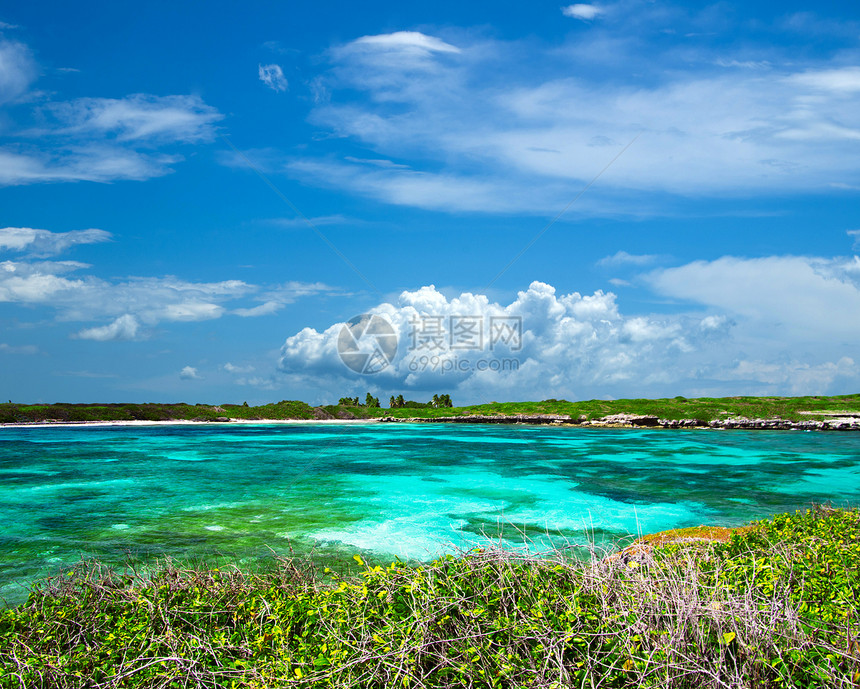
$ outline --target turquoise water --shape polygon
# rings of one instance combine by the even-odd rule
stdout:
[[[127,558],[145,562],[167,555],[189,563],[226,560],[240,564],[259,562],[276,554],[311,553],[321,559],[348,559],[355,553],[381,558],[427,559],[494,540],[510,546],[605,545],[626,536],[703,523],[736,524],[821,501],[853,506],[860,505],[860,435],[846,433],[730,432],[555,428],[515,426],[261,424],[46,428],[0,428],[0,596],[13,603],[25,597],[25,585],[91,555],[115,564]]]

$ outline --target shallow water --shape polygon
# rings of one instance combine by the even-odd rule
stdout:
[[[0,596],[13,603],[25,598],[27,584],[91,555],[115,564],[127,558],[144,562],[166,555],[191,563],[226,560],[245,565],[271,558],[271,554],[310,553],[323,560],[348,559],[354,552],[377,558],[427,559],[495,540],[509,546],[607,545],[630,535],[704,523],[735,524],[824,501],[851,506],[860,505],[860,433],[738,432],[555,428],[487,425],[240,425],[0,428]]]

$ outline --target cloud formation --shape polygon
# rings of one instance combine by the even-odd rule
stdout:
[[[399,348],[390,365],[374,376],[354,375],[337,355],[343,324],[336,324],[322,332],[307,328],[286,339],[281,351],[280,369],[288,375],[327,378],[336,385],[377,385],[382,389],[414,391],[455,390],[468,395],[493,399],[512,389],[524,398],[581,397],[598,388],[613,389],[623,382],[626,386],[666,382],[684,372],[670,373],[670,363],[724,332],[723,322],[653,316],[625,317],[619,312],[615,294],[599,291],[587,296],[576,292],[558,296],[554,287],[535,281],[509,305],[494,304],[484,295],[467,293],[448,299],[432,286],[401,293],[397,304],[382,304],[369,311],[387,320],[399,337]],[[461,338],[463,326],[475,336],[464,348]]]
[[[602,9],[596,5],[588,4],[572,4],[562,8],[562,12],[565,16],[582,20],[587,21],[593,20],[597,16],[602,13]]]
[[[179,377],[184,380],[202,380],[204,376],[201,376],[196,368],[191,366],[184,366],[180,372]]]
[[[652,30],[647,12],[635,20],[613,12],[611,27],[579,34],[562,48],[460,35],[455,43],[426,33],[404,32],[362,37],[330,51],[331,69],[319,77],[319,88],[328,94],[349,93],[350,97],[320,99],[310,116],[311,123],[367,148],[367,160],[399,160],[397,166],[372,166],[353,158],[307,157],[290,160],[287,169],[296,177],[390,203],[437,210],[543,213],[562,206],[631,141],[636,141],[601,178],[589,195],[625,193],[628,203],[597,203],[587,212],[643,213],[640,199],[654,192],[683,196],[744,195],[856,188],[860,183],[856,154],[860,151],[860,67],[847,58],[806,64],[770,45],[751,69],[746,55],[720,54],[715,47],[686,57],[685,69],[677,69],[678,55],[638,39],[638,32]],[[567,15],[590,20],[601,12],[597,5],[576,4],[564,8]],[[633,81],[625,66],[634,60],[643,72]]]
[[[624,315],[613,292],[559,294],[551,285],[535,281],[508,304],[493,303],[486,295],[465,293],[450,299],[432,286],[402,293],[396,303],[382,303],[367,312],[387,320],[398,337],[399,347],[387,366],[369,368],[373,375],[354,373],[338,354],[344,350],[344,324],[338,323],[320,332],[308,327],[287,338],[281,350],[280,371],[290,380],[303,383],[313,379],[332,394],[371,389],[382,394],[413,393],[418,400],[434,392],[451,392],[471,402],[505,398],[532,399],[558,398],[579,399],[625,396],[752,394],[822,394],[860,383],[860,368],[853,357],[860,334],[860,319],[845,316],[860,313],[860,259],[829,259],[791,256],[748,259],[730,257],[651,271],[640,278],[659,294],[678,301],[664,313]],[[492,325],[512,320],[521,322],[521,347],[493,339]],[[465,319],[479,320],[471,324],[474,347],[456,347]],[[373,334],[358,341],[358,352],[373,353]]]
[[[288,90],[288,82],[284,75],[281,67],[277,64],[264,65],[260,64],[258,70],[259,79],[269,88],[277,92],[283,92]]]
[[[103,322],[78,331],[74,337],[102,342],[141,339],[149,336],[153,327],[161,323],[193,322],[220,318],[229,313],[247,317],[269,315],[300,298],[334,291],[323,283],[292,282],[266,287],[235,280],[212,282],[189,282],[174,276],[142,277],[106,280],[85,272],[92,266],[77,261],[35,260],[40,257],[52,256],[76,245],[107,241],[111,234],[95,229],[58,233],[28,228],[5,228],[0,231],[0,251],[27,252],[25,260],[0,260],[0,302],[46,307],[56,311],[57,319],[64,322]],[[239,299],[245,304],[249,300],[258,306],[239,306]]]
[[[0,229],[0,250],[9,250],[23,252],[35,257],[43,257],[56,255],[65,251],[74,245],[99,243],[109,241],[111,237],[110,233],[99,229],[78,230],[62,233],[54,233],[46,230],[27,228],[7,227]]]
[[[95,327],[82,330],[76,334],[78,338],[99,341],[128,340],[132,340],[136,339],[140,329],[140,325],[135,317],[128,314],[119,317],[108,325]]]
[[[17,41],[5,40],[0,36],[0,105],[15,101],[25,93],[37,75],[38,70],[29,49],[23,44]]]
[[[27,45],[0,38],[0,106],[6,129],[16,136],[0,148],[0,185],[17,185],[47,182],[141,180],[168,174],[182,158],[178,151],[180,146],[211,141],[216,133],[216,123],[224,117],[196,95],[157,96],[150,94],[133,94],[120,98],[82,98],[66,101],[47,100],[48,94],[33,91],[32,87],[39,70]],[[26,100],[35,101],[36,105],[25,110],[15,105]]]

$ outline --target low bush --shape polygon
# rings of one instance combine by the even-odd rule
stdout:
[[[91,563],[36,587],[25,606],[0,612],[0,687],[639,687],[856,687],[860,676],[857,621],[860,586],[860,517],[857,512],[819,508],[761,522],[723,542],[671,542],[655,547],[640,542],[619,553],[585,562],[569,560],[562,553],[539,559],[513,552],[478,550],[419,566],[396,562],[386,567],[368,565],[358,556],[359,576],[314,571],[309,563],[282,560],[275,572],[251,574],[233,570],[181,570],[170,564],[148,577],[114,573]]]

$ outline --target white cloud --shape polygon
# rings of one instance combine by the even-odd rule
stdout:
[[[646,279],[659,294],[710,306],[737,315],[771,330],[774,339],[783,337],[794,343],[832,339],[836,342],[860,341],[860,259],[826,259],[814,257],[782,256],[749,259],[728,256],[712,261],[698,261],[678,267],[653,271]]]
[[[277,92],[283,92],[288,90],[288,82],[284,75],[281,67],[277,64],[261,65],[258,66],[259,79],[269,88]]]
[[[62,233],[54,233],[46,230],[27,228],[7,227],[0,229],[0,250],[25,251],[31,255],[40,257],[56,255],[75,245],[99,243],[109,241],[111,237],[110,233],[97,229],[78,230]]]
[[[833,189],[833,185],[860,186],[860,90],[855,89],[860,67],[789,61],[773,47],[761,52],[772,68],[728,73],[709,56],[689,56],[696,68],[677,70],[677,56],[643,45],[630,36],[608,44],[604,35],[580,37],[560,49],[477,38],[459,41],[455,53],[441,47],[453,45],[429,35],[405,32],[364,38],[331,51],[332,68],[320,78],[327,93],[358,93],[358,97],[323,99],[309,117],[314,125],[365,147],[369,155],[340,160],[309,155],[287,164],[293,176],[394,204],[453,211],[526,212],[542,213],[565,206],[573,195],[636,137],[635,143],[618,159],[577,207],[580,212],[642,214],[654,191],[682,195],[745,195]],[[618,64],[641,64],[642,76],[634,80]],[[376,168],[365,161],[398,160],[397,168]],[[557,59],[570,60],[563,70],[552,67]]]
[[[223,365],[224,370],[230,373],[237,374],[245,374],[253,372],[255,369],[255,367],[251,365],[243,366],[238,366],[228,362]]]
[[[77,338],[99,341],[132,340],[136,339],[140,329],[140,325],[134,316],[127,314],[117,318],[111,323],[107,325],[85,329],[77,333]]]
[[[602,258],[597,262],[597,266],[608,267],[627,265],[641,266],[649,264],[659,260],[660,256],[651,254],[631,254],[622,250],[620,250],[613,255]]]
[[[215,125],[223,116],[197,96],[133,94],[120,98],[83,98],[67,101],[46,101],[47,94],[31,90],[39,69],[26,45],[0,38],[0,106],[8,106],[1,120],[6,133],[14,134],[0,150],[0,185],[17,185],[48,182],[81,181],[106,182],[118,180],[143,180],[171,173],[171,165],[183,160],[176,152],[160,150],[186,144],[212,141],[216,133]],[[24,110],[11,107],[26,100],[42,102],[40,106]],[[27,117],[39,126],[27,125]]]
[[[0,105],[14,101],[23,95],[37,75],[37,68],[30,51],[24,44],[0,38]]]
[[[43,132],[52,135],[81,135],[99,137],[109,136],[120,142],[146,141],[152,143],[162,141],[192,143],[212,140],[215,135],[214,124],[224,117],[214,108],[207,105],[197,96],[168,96],[162,97],[145,94],[133,94],[120,99],[96,98],[82,98],[63,103],[54,103],[47,106],[49,112],[56,118],[59,128]]]
[[[552,286],[535,281],[507,306],[491,302],[486,295],[466,293],[450,300],[432,286],[402,293],[396,304],[381,304],[368,312],[386,318],[399,337],[399,347],[391,365],[372,377],[353,374],[338,357],[338,345],[343,324],[335,324],[321,333],[309,327],[286,339],[281,351],[280,370],[289,377],[318,380],[332,390],[372,385],[381,390],[455,391],[472,399],[509,397],[513,389],[521,399],[555,397],[588,397],[611,389],[632,391],[638,386],[678,382],[689,372],[678,361],[700,346],[713,346],[699,331],[700,317],[624,316],[618,310],[615,295],[599,291],[589,296],[576,293],[558,295]],[[481,347],[456,349],[451,329],[461,316],[480,317]],[[521,349],[498,340],[490,347],[492,318],[497,331],[506,324],[515,328],[519,318],[523,327]],[[421,346],[424,323],[442,325],[442,346]]]
[[[860,229],[856,230],[848,230],[847,233],[850,237],[853,237],[853,244],[852,249],[856,250],[860,249]]]
[[[76,261],[36,260],[0,261],[0,302],[50,307],[56,311],[58,320],[84,322],[111,319],[109,323],[86,328],[77,333],[77,338],[101,341],[140,339],[148,334],[146,329],[161,323],[192,322],[219,318],[229,313],[245,316],[262,316],[271,314],[300,298],[335,291],[323,283],[290,282],[265,288],[238,280],[226,280],[218,282],[188,282],[173,276],[155,277],[132,277],[121,280],[105,280],[90,274],[79,274],[92,266]],[[0,231],[0,249],[30,251],[31,256],[52,255],[76,245],[104,241],[110,236],[99,229],[60,233],[24,228],[6,228]],[[262,303],[257,306],[240,306],[234,302],[248,298]],[[227,307],[228,302],[233,304],[232,312]]]
[[[801,86],[818,90],[849,94],[860,92],[860,67],[851,66],[836,69],[808,70],[789,78],[790,80]]]
[[[414,31],[400,31],[395,33],[367,36],[358,38],[346,46],[344,50],[366,49],[425,55],[431,53],[459,53],[461,49],[438,38]]]
[[[573,4],[562,8],[562,11],[565,16],[582,20],[588,21],[592,20],[604,11],[601,8],[595,5],[587,4]]]
[[[120,180],[140,181],[169,174],[172,170],[171,165],[182,160],[177,156],[146,153],[115,147],[99,145],[83,145],[68,149],[55,149],[48,154],[30,146],[24,153],[0,149],[0,185],[18,185],[48,182],[69,182],[76,181],[109,182]]]
[[[843,357],[836,361],[813,365],[793,359],[785,362],[774,363],[757,360],[741,360],[732,368],[716,376],[731,383],[736,381],[749,384],[763,384],[793,394],[802,395],[814,391],[826,390],[833,382],[840,378],[848,379],[858,377],[858,367],[850,357]]]
[[[234,309],[232,313],[241,317],[255,317],[269,315],[273,314],[279,311],[284,307],[284,303],[276,301],[267,301],[255,307]]]
[[[306,328],[287,338],[282,348],[279,368],[290,384],[312,384],[331,396],[368,389],[380,394],[452,392],[459,402],[477,402],[503,398],[532,399],[558,398],[577,399],[629,396],[763,394],[833,394],[850,392],[860,386],[860,367],[856,363],[856,344],[860,336],[860,286],[860,259],[829,259],[791,256],[756,259],[725,258],[654,271],[642,277],[657,293],[683,302],[663,305],[663,313],[624,315],[615,295],[607,292],[558,294],[552,286],[536,281],[509,303],[493,303],[486,295],[466,293],[450,299],[431,286],[402,293],[396,303],[383,303],[367,311],[389,321],[400,343],[389,365],[373,375],[358,375],[345,366],[338,353],[343,324],[337,323],[322,331]],[[500,342],[490,349],[489,319],[522,318],[522,348],[511,348]],[[479,316],[483,337],[479,347],[456,349],[452,330],[459,316]],[[439,340],[421,336],[429,326],[440,327]],[[372,335],[359,342],[359,349],[374,342]]]
[[[195,367],[189,366],[184,366],[180,372],[179,377],[184,380],[202,380],[203,378]]]
[[[10,345],[7,343],[0,343],[0,353],[7,354],[17,354],[32,355],[38,353],[38,348],[34,345]]]

